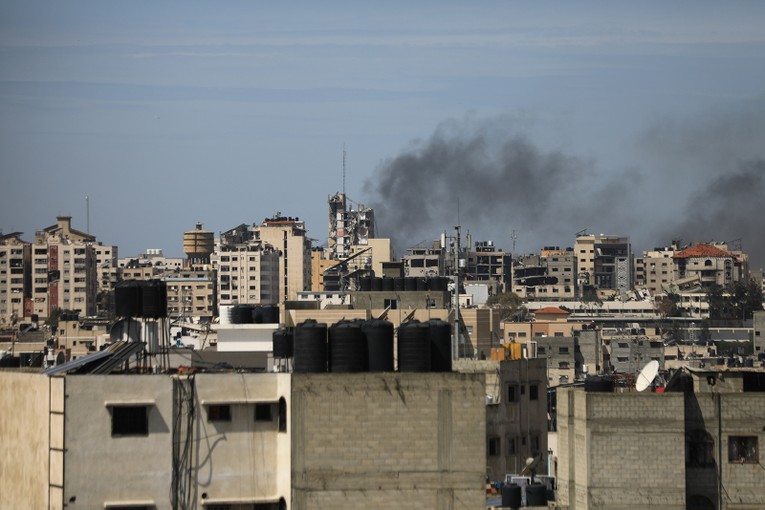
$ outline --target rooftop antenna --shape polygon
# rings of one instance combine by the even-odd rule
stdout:
[[[642,392],[652,384],[658,373],[659,363],[657,360],[652,360],[643,367],[636,379],[635,387],[638,392]]]
[[[90,232],[90,227],[89,206],[89,196],[87,195],[85,196],[86,206],[86,232],[89,236]]]
[[[343,145],[343,156],[342,165],[343,173],[342,190],[344,197],[345,195],[346,173],[346,153],[345,142]]]
[[[511,232],[512,248],[512,254],[515,255],[516,249],[516,241],[518,237],[517,231],[514,228]]]
[[[587,232],[588,228],[583,228],[585,229],[581,230],[575,234],[576,237],[583,236],[583,235],[587,235]]]

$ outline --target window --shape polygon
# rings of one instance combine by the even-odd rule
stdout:
[[[272,411],[271,404],[266,403],[264,404],[256,404],[255,407],[255,418],[254,416],[255,421],[272,421],[273,417],[272,416]]]
[[[537,435],[532,435],[530,439],[530,443],[531,453],[535,455],[535,454],[539,452],[539,436]]]
[[[758,453],[757,436],[729,436],[729,447],[728,458],[729,462],[752,463],[757,463],[759,458]]]
[[[538,355],[542,355],[546,354],[546,350],[544,346],[539,346],[537,349],[537,353]]]
[[[510,402],[514,402],[515,400],[515,387],[511,385],[507,387],[507,401]]]
[[[568,354],[569,352],[569,348],[567,347],[559,347],[559,354]]]
[[[507,455],[512,455],[516,454],[516,442],[515,438],[507,438]]]
[[[279,400],[279,426],[278,428],[279,432],[287,432],[287,408],[286,401],[282,396]]]
[[[559,361],[559,369],[569,369],[569,362],[565,361],[561,361],[560,363]]]
[[[231,422],[231,405],[208,405],[207,410],[208,422]]]
[[[143,436],[148,435],[148,422],[149,406],[145,405],[119,405],[110,407],[112,418],[112,436]]]
[[[530,385],[529,388],[529,399],[532,400],[538,400],[538,386],[536,385]]]
[[[499,437],[489,437],[488,440],[488,448],[487,446],[489,456],[499,456],[501,451],[501,442]]]
[[[398,305],[398,301],[395,299],[384,299],[384,308],[396,309],[398,308],[397,303]]]

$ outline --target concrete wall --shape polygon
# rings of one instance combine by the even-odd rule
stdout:
[[[64,498],[68,508],[103,508],[105,503],[154,504],[161,508],[169,507],[172,467],[173,390],[171,378],[166,375],[147,376],[117,375],[68,375],[66,381],[65,442],[66,446],[65,463],[66,472]],[[145,404],[149,406],[148,419],[148,436],[112,436],[112,405]]]
[[[685,509],[685,442],[683,394],[601,393],[587,393],[581,389],[567,388],[558,391],[558,439],[559,443],[558,484],[560,504],[570,506],[571,510],[588,509]]]
[[[293,442],[292,465],[293,509],[419,508],[426,509],[472,509],[484,507],[485,445],[484,375],[480,374],[434,373],[359,374],[293,374],[292,389]]]
[[[200,507],[204,504],[221,504],[241,502],[278,502],[282,497],[289,506],[290,496],[290,433],[291,429],[290,400],[290,374],[225,373],[221,374],[199,374],[195,376],[198,413],[194,458],[198,467],[194,472],[196,482],[194,500]],[[208,410],[211,405],[231,405],[231,421],[209,421]],[[272,421],[254,421],[254,413],[256,404],[272,406],[274,413]],[[285,431],[279,431],[278,403],[280,398],[285,399],[287,413]]]
[[[49,404],[51,393],[51,379],[36,373],[29,373],[2,371],[0,375],[0,439],[3,445],[0,449],[0,508],[6,509],[27,508],[47,508],[49,500],[49,470],[51,466],[49,459],[49,427],[50,423]],[[60,493],[57,504],[50,504],[51,508],[61,508]],[[60,467],[60,457],[56,458],[55,465]],[[63,400],[58,392],[58,407]],[[60,483],[60,475],[51,479]]]

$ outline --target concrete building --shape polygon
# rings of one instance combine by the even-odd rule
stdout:
[[[447,254],[438,241],[434,241],[431,248],[416,247],[408,249],[407,254],[402,259],[404,266],[404,274],[408,277],[432,277],[446,274],[446,262]]]
[[[32,311],[30,310],[32,281],[31,280],[31,244],[21,239],[22,233],[17,232],[0,236],[0,326],[7,327],[23,322],[25,316],[31,316]],[[39,274],[33,282],[39,287],[47,285],[47,275]]]
[[[744,258],[727,251],[727,245],[716,245],[704,243],[696,243],[696,244],[679,251],[672,256],[675,266],[675,280],[680,281],[687,279],[695,279],[704,290],[716,284],[724,287],[734,282],[742,280],[749,273]]]
[[[279,263],[280,253],[271,245],[257,238],[253,229],[245,223],[221,234],[211,258],[212,267],[217,271],[217,282],[218,302],[219,306],[242,304],[271,305],[279,302]]]
[[[203,320],[208,321],[217,315],[218,306],[216,288],[216,274],[215,270],[190,269],[165,273],[160,279],[167,283],[167,305],[169,318],[191,318],[196,321]]]
[[[252,228],[256,238],[280,251],[279,262],[279,285],[278,302],[282,303],[287,300],[297,300],[297,292],[310,290],[311,280],[311,240],[306,235],[305,223],[297,218],[285,217],[278,213],[273,217],[265,219],[260,225]]]
[[[91,316],[96,314],[96,303],[98,288],[97,258],[95,251],[96,237],[71,228],[71,216],[58,216],[56,224],[36,232],[32,250],[32,276],[35,282],[32,287],[33,313],[42,318],[48,318],[53,310],[58,309],[77,311],[83,316]],[[46,282],[42,283],[43,278],[47,278]]]
[[[374,210],[361,204],[353,202],[343,193],[339,192],[328,198],[329,212],[328,233],[328,248],[329,258],[333,260],[343,260],[353,255],[352,246],[367,246],[375,236],[375,229]],[[355,203],[356,209],[352,208]]]
[[[659,247],[643,252],[643,256],[635,260],[635,287],[645,289],[653,296],[663,294],[665,286],[675,281],[675,265],[673,257],[680,247],[674,242],[671,247]]]
[[[623,294],[633,288],[633,256],[630,242],[628,237],[608,235],[593,235],[581,234],[576,237],[574,249],[577,260],[579,286],[590,286],[601,291],[610,291],[617,294]]]
[[[451,373],[269,374],[235,372],[186,375],[48,375],[3,371],[0,375],[0,435],[5,443],[25,446],[0,450],[0,491],[7,508],[254,508],[266,510],[291,509],[424,508],[474,509],[484,506],[485,448],[485,385],[483,375]]]
[[[765,374],[761,368],[722,368],[716,369],[682,369],[670,380],[664,393],[610,392],[587,392],[578,387],[558,390],[557,415],[559,443],[558,476],[558,498],[560,505],[572,509],[705,509],[765,508],[765,487],[762,467],[765,455],[759,446],[765,438],[762,421],[765,411]]]
[[[765,310],[753,311],[753,352],[754,356],[758,356],[763,353],[765,353]]]
[[[547,386],[544,360],[524,359],[520,360],[492,361],[462,360],[455,364],[455,370],[466,372],[482,372],[487,376],[486,410],[486,462],[487,476],[494,481],[504,480],[506,474],[511,473],[519,474],[524,467],[529,457],[540,458],[542,467],[537,471],[541,474],[546,471],[548,448],[547,443]]]
[[[512,281],[512,255],[499,248],[494,245],[493,241],[476,241],[472,251],[467,252],[466,265],[463,277],[468,280],[473,281],[492,281],[496,282],[495,292],[499,293],[510,289]]]
[[[504,333],[504,343],[518,342],[523,343],[541,337],[562,337],[566,336],[570,337],[574,336],[574,331],[583,329],[583,324],[579,322],[572,322],[568,320],[569,312],[557,307],[546,307],[534,311],[534,320],[526,322],[520,322],[504,321],[502,325]]]
[[[547,247],[541,251],[539,255],[526,255],[515,260],[513,266],[513,274],[512,291],[524,299],[531,301],[538,300],[544,301],[551,300],[574,300],[577,296],[577,258],[571,248],[562,250],[557,247]]]

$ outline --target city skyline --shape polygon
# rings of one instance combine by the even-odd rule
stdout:
[[[9,2],[0,7],[0,155],[6,181],[0,189],[0,228],[5,234],[21,230],[27,240],[61,215],[72,215],[74,228],[86,230],[85,195],[90,201],[90,230],[102,243],[120,246],[121,257],[160,247],[169,257],[182,254],[182,233],[199,221],[216,233],[243,222],[257,223],[279,211],[305,220],[311,237],[326,242],[326,197],[343,188],[343,145],[346,149],[346,191],[350,198],[376,208],[380,236],[399,237],[401,245],[418,243],[459,222],[478,239],[489,239],[510,251],[512,229],[518,233],[518,252],[532,252],[547,244],[571,245],[577,231],[631,236],[636,253],[681,237],[685,242],[740,239],[758,268],[765,256],[758,202],[765,193],[765,148],[765,38],[760,29],[765,7],[755,2],[674,4],[655,1],[628,6],[596,1],[583,4],[431,3],[359,7],[333,3],[283,6],[244,2],[132,4]]]

